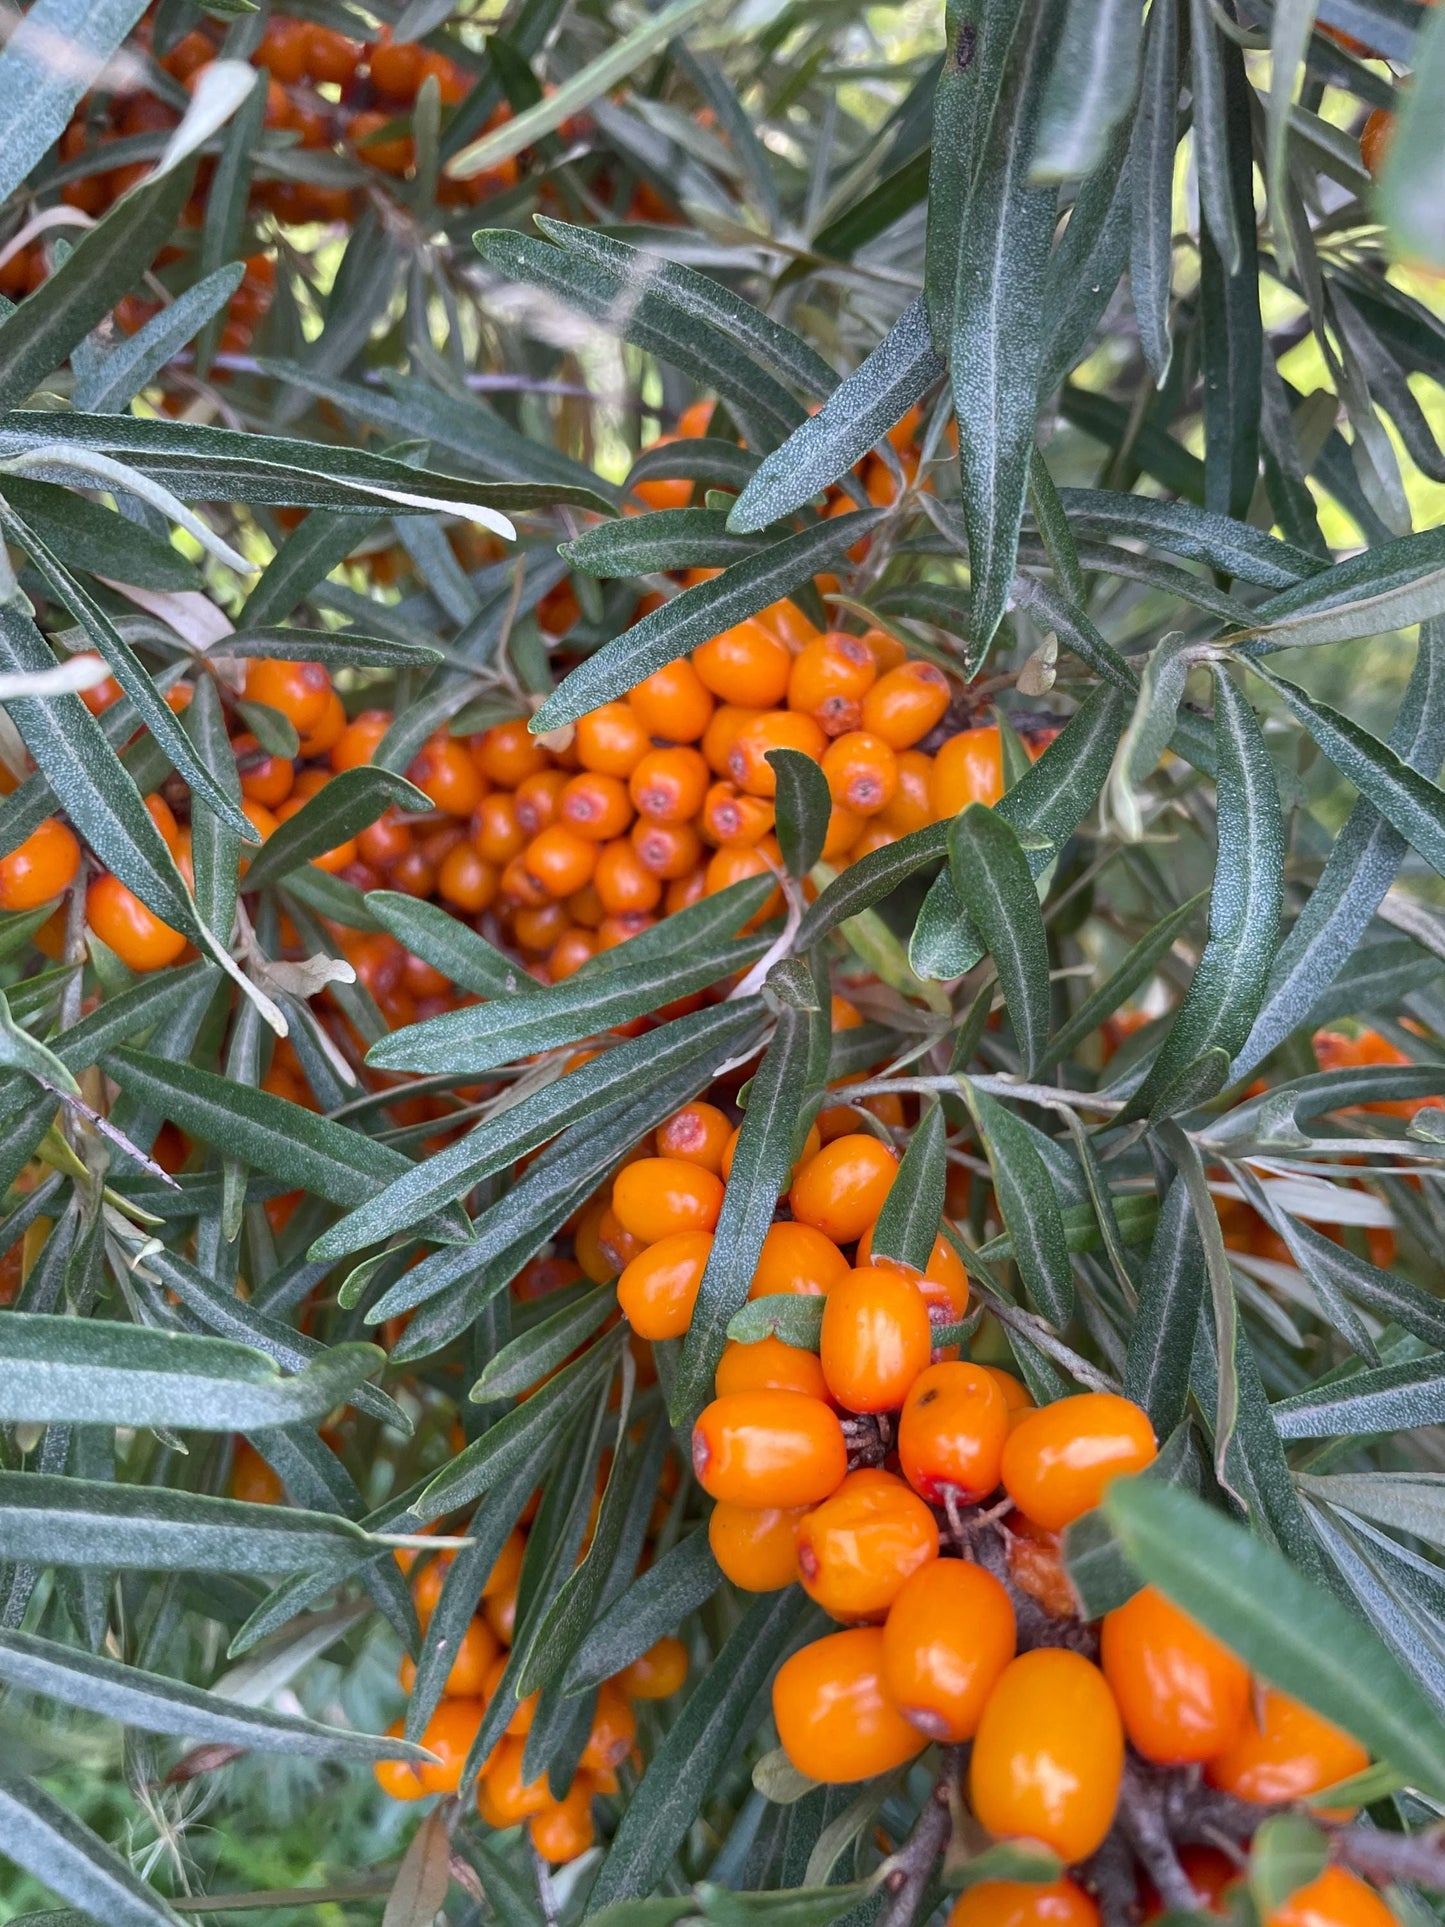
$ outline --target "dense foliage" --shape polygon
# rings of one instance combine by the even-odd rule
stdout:
[[[224,1893],[240,1918],[472,1923],[925,1922],[957,1902],[956,1927],[1231,1918],[1238,1927],[1426,1923],[1445,1909],[1445,1518],[1437,1425],[1445,1414],[1445,918],[1445,448],[1445,9],[1396,0],[979,0],[933,7],[701,0],[301,1],[35,0],[0,55],[0,1685],[0,1890],[15,1919],[172,1927]],[[1208,1706],[1192,1726],[1149,1667],[1185,1652]],[[1016,1793],[1026,1774],[1078,1781],[1062,1807]]]

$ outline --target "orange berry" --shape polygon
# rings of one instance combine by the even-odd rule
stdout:
[[[950,1361],[930,1366],[915,1379],[904,1402],[898,1425],[897,1447],[903,1472],[914,1489],[932,1504],[942,1504],[949,1491],[968,1504],[978,1501],[996,1488],[1008,1426],[1007,1409],[1000,1389],[987,1373],[971,1363]]]
[[[540,1858],[554,1865],[564,1864],[576,1859],[592,1847],[595,1837],[595,1828],[592,1813],[592,1790],[585,1776],[579,1775],[564,1798],[558,1802],[549,1798],[548,1803],[528,1820],[528,1831],[532,1846]]]
[[[727,752],[726,773],[747,795],[771,799],[776,795],[776,773],[767,759],[768,751],[788,747],[821,762],[827,744],[824,732],[812,716],[781,710],[770,710],[757,714],[738,729]]]
[[[702,1412],[694,1429],[692,1447],[694,1470],[704,1490],[712,1497],[742,1506],[791,1508],[818,1504],[838,1488],[847,1472],[847,1454],[841,1426],[836,1414],[819,1399],[790,1391],[759,1391],[716,1399]]]
[[[1373,179],[1378,179],[1383,169],[1394,133],[1395,117],[1390,110],[1377,107],[1371,111],[1362,128],[1359,141],[1361,162]]]
[[[1241,1732],[1250,1702],[1249,1670],[1226,1647],[1152,1587],[1145,1587],[1123,1606],[1105,1615],[1102,1628],[1100,1663],[1116,1699],[1129,1740],[1145,1758],[1159,1765],[1177,1766],[1203,1761],[1226,1750]]]
[[[702,832],[713,843],[721,847],[751,847],[775,827],[775,811],[773,806],[761,798],[743,795],[732,782],[719,781],[711,784],[704,797],[700,813]]]
[[[719,1396],[762,1390],[784,1390],[801,1392],[820,1399],[827,1398],[827,1389],[817,1355],[808,1350],[786,1344],[774,1335],[749,1343],[731,1341],[725,1346],[716,1370],[715,1389]]]
[[[687,746],[652,750],[642,758],[632,772],[628,785],[631,802],[641,816],[660,823],[681,823],[697,817],[708,789],[709,769],[701,753]]]
[[[561,899],[571,895],[591,880],[598,860],[597,844],[561,824],[553,823],[540,830],[526,846],[521,858],[526,874],[553,899]]]
[[[307,28],[306,66],[311,80],[343,85],[352,78],[362,56],[362,44],[337,31],[320,25],[310,24]]]
[[[701,751],[710,769],[718,776],[726,776],[728,772],[728,758],[737,736],[744,727],[758,718],[760,712],[757,708],[724,704],[716,709],[700,742]]]
[[[373,1769],[375,1777],[385,1793],[394,1800],[409,1801],[425,1797],[426,1790],[423,1786],[417,1769],[410,1761],[393,1759],[376,1762]],[[387,1738],[404,1738],[405,1719],[398,1719],[387,1728]]]
[[[979,1369],[987,1373],[999,1388],[1008,1411],[1011,1429],[1018,1414],[1035,1409],[1036,1402],[1026,1386],[1013,1374],[1001,1368],[982,1364]]]
[[[664,1635],[618,1675],[616,1684],[631,1699],[659,1700],[671,1697],[685,1682],[689,1666],[687,1649],[680,1639]]]
[[[458,1790],[465,1761],[479,1729],[485,1710],[485,1703],[478,1697],[444,1698],[437,1707],[423,1734],[421,1744],[439,1756],[439,1765],[418,1765],[417,1773],[425,1793],[453,1793]]]
[[[860,729],[837,736],[822,757],[822,766],[834,804],[863,817],[875,815],[893,799],[898,787],[897,763],[893,751],[883,739]]]
[[[1015,1658],[1004,1668],[985,1706],[975,1738],[969,1773],[969,1800],[980,1823],[996,1835],[1038,1840],[1070,1863],[1085,1859],[1101,1845],[1113,1822],[1124,1761],[1124,1737],[1116,1704],[1101,1671],[1082,1656],[1062,1648],[1041,1648]]]
[[[854,1133],[836,1138],[799,1167],[788,1196],[795,1219],[819,1230],[838,1245],[853,1243],[876,1221],[897,1173],[898,1155],[873,1136]]]
[[[615,1681],[607,1680],[600,1687],[590,1735],[579,1762],[584,1771],[599,1772],[613,1770],[627,1758],[636,1740],[636,1718],[630,1703]]]
[[[647,1245],[679,1231],[714,1231],[722,1205],[724,1184],[716,1174],[696,1164],[675,1157],[643,1158],[623,1167],[614,1181],[612,1207],[623,1227]]]
[[[726,703],[765,708],[781,703],[787,691],[793,659],[786,645],[756,618],[749,618],[694,649],[691,660],[700,680],[713,695]]]
[[[924,1273],[921,1277],[912,1273],[929,1306],[931,1315],[946,1323],[959,1322],[967,1312],[969,1294],[967,1270],[950,1240],[941,1233],[936,1238]],[[889,1266],[893,1260],[872,1257],[872,1240],[877,1224],[868,1227],[857,1243],[856,1263],[861,1267],[874,1264]]]
[[[9,912],[33,910],[68,890],[79,869],[81,852],[79,843],[69,827],[54,817],[48,817],[20,844],[0,860],[0,910]]]
[[[1331,1866],[1306,1885],[1298,1889],[1280,1906],[1272,1910],[1266,1918],[1264,1927],[1398,1927],[1396,1917],[1378,1896],[1362,1881],[1340,1867]]]
[[[247,1441],[242,1439],[237,1444],[233,1458],[229,1484],[230,1496],[244,1502],[275,1505],[283,1503],[286,1495],[283,1482],[269,1462]]]
[[[515,789],[528,777],[550,767],[547,752],[529,732],[525,720],[518,718],[491,727],[470,741],[470,752],[481,775],[500,788]]]
[[[704,893],[711,896],[753,877],[782,873],[781,853],[773,836],[766,836],[752,848],[730,847],[717,850],[706,865]],[[774,889],[745,928],[752,929],[783,910],[784,900],[781,889]]]
[[[575,747],[583,769],[625,781],[642,758],[652,747],[648,732],[637,710],[626,702],[611,702],[580,718],[576,726]]]
[[[927,1368],[931,1347],[931,1328],[926,1304],[916,1284],[898,1271],[870,1268],[853,1271],[832,1287],[825,1300],[820,1341],[820,1360],[829,1391],[836,1401],[851,1412],[880,1412],[900,1408],[914,1380]]]
[[[642,818],[635,822],[630,833],[631,846],[641,864],[653,874],[665,881],[675,881],[686,877],[699,865],[703,851],[697,832],[689,822],[669,824]]]
[[[912,1759],[927,1744],[925,1737],[904,1719],[887,1695],[882,1682],[883,1634],[877,1627],[859,1627],[823,1637],[790,1656],[779,1670],[772,1691],[773,1715],[784,1751],[796,1769],[817,1781],[836,1785],[874,1777]]]
[[[799,1573],[805,1590],[831,1616],[846,1622],[882,1622],[906,1580],[938,1557],[939,1533],[932,1511],[903,1481],[887,1471],[864,1468],[848,1474],[836,1492],[802,1520],[797,1535]]]
[[[655,1131],[656,1148],[661,1156],[698,1164],[717,1174],[721,1169],[723,1149],[733,1129],[725,1114],[717,1106],[696,1099],[670,1116]]]
[[[1101,1927],[1101,1913],[1092,1898],[1074,1882],[1066,1878],[1048,1884],[1005,1881],[981,1881],[963,1892],[951,1911],[945,1927]]]
[[[242,733],[232,738],[232,749],[236,756],[243,797],[273,809],[290,796],[295,782],[295,767],[290,759],[261,752],[255,737],[248,733]],[[335,744],[332,751],[334,764]]]
[[[407,777],[426,793],[436,808],[456,816],[468,816],[481,800],[481,780],[471,756],[462,742],[440,731],[426,742],[407,770]]]
[[[1305,1799],[1331,1785],[1354,1776],[1369,1764],[1369,1754],[1354,1738],[1289,1696],[1267,1687],[1261,1697],[1262,1718],[1257,1718],[1253,1704],[1247,1704],[1244,1720],[1234,1740],[1206,1764],[1205,1774],[1210,1784],[1247,1801],[1275,1804]]]
[[[1002,1483],[1018,1508],[1043,1529],[1056,1532],[1097,1505],[1112,1478],[1141,1471],[1156,1458],[1157,1448],[1147,1415],[1132,1401],[1110,1393],[1088,1393],[1057,1401],[1031,1413],[1012,1428],[1004,1450],[1001,1471]]]
[[[725,1577],[742,1590],[757,1592],[779,1590],[798,1579],[797,1529],[808,1508],[753,1507],[719,1500],[709,1517],[709,1545]]]
[[[447,1700],[474,1698],[485,1700],[489,1696],[488,1681],[499,1654],[498,1641],[484,1618],[474,1618],[469,1623],[457,1648],[456,1657],[447,1676],[444,1690]],[[399,1681],[405,1693],[412,1693],[417,1675],[416,1663],[406,1654],[400,1665]]]
[[[713,1241],[712,1232],[695,1230],[669,1234],[651,1244],[628,1263],[618,1280],[618,1305],[638,1336],[653,1341],[685,1335]]]
[[[888,830],[897,836],[907,835],[932,823],[936,816],[933,787],[934,760],[917,749],[905,749],[896,752],[898,786],[892,799],[876,816],[874,823],[877,828]]]
[[[443,860],[437,872],[437,892],[450,904],[468,915],[476,915],[488,908],[496,899],[499,883],[499,871],[478,854],[472,845],[463,843],[455,846]]]
[[[848,1260],[835,1244],[820,1231],[805,1223],[784,1221],[768,1227],[749,1291],[749,1299],[776,1294],[802,1295],[823,1295],[850,1272]]]
[[[959,1558],[938,1558],[919,1567],[897,1591],[884,1626],[883,1673],[885,1688],[906,1719],[933,1741],[959,1742],[973,1738],[994,1685],[1015,1654],[1016,1631],[1014,1610],[1005,1587],[982,1567]]]
[[[296,662],[265,658],[253,658],[247,662],[244,687],[246,699],[273,708],[287,717],[301,736],[305,736],[321,719],[332,691],[330,676],[324,665],[315,661]]]
[[[596,954],[597,947],[595,933],[575,926],[567,930],[548,953],[546,963],[548,981],[555,984],[562,982],[575,973]]]
[[[87,920],[92,931],[133,971],[147,972],[165,967],[177,960],[186,946],[187,938],[160,920],[117,878],[106,873],[92,881],[87,892]]]
[[[633,821],[633,804],[621,779],[593,771],[586,771],[569,779],[561,791],[558,803],[558,816],[561,822],[576,834],[597,842],[607,842],[623,835]]]
[[[367,50],[368,66],[372,82],[379,92],[398,102],[408,101],[414,98],[423,78],[426,50],[416,41],[393,44],[389,28],[383,28],[379,41]]]
[[[526,1536],[520,1527],[514,1527],[503,1547],[482,1589],[482,1598],[491,1599],[515,1587],[520,1574],[526,1548]]]
[[[643,863],[630,841],[619,839],[609,843],[600,851],[593,882],[606,913],[611,917],[645,913],[655,908],[663,896],[663,880]]]
[[[329,753],[345,733],[347,722],[345,708],[339,695],[333,690],[328,697],[320,719],[308,732],[302,734],[299,741],[299,755],[305,759],[317,759]]]
[[[862,703],[862,727],[898,751],[908,750],[938,724],[948,709],[950,693],[946,676],[932,663],[915,661],[904,664],[883,675],[869,690]]]
[[[689,661],[684,658],[668,664],[645,679],[631,691],[628,700],[648,735],[662,738],[671,743],[692,743],[703,736],[713,712],[713,698]]]
[[[489,1825],[500,1830],[517,1824],[544,1811],[551,1799],[545,1774],[530,1782],[524,1781],[522,1773],[525,1739],[509,1735],[500,1740],[481,1776],[477,1798],[479,1815]]]
[[[522,1737],[529,1732],[533,1723],[540,1694],[535,1691],[516,1704],[504,1730],[505,1736]],[[502,1675],[510,1659],[510,1653],[500,1649],[488,1672],[483,1697],[490,1701],[499,1687]]]
[[[525,777],[517,787],[512,799],[516,820],[521,829],[530,837],[557,819],[562,794],[568,781],[565,771],[549,768]]]
[[[810,641],[793,661],[787,689],[788,708],[812,717],[827,736],[832,737],[860,728],[863,700],[876,680],[877,670],[866,641],[840,631],[829,631]]]
[[[391,726],[393,719],[392,711],[375,709],[361,712],[348,724],[328,753],[333,770],[338,773],[370,763],[380,742]],[[273,806],[271,797],[262,794],[258,799]],[[289,784],[287,790],[274,800],[281,801],[289,792]],[[237,738],[237,747],[241,742],[255,739]]]
[[[526,845],[528,833],[518,821],[514,798],[503,790],[482,798],[472,816],[471,835],[474,847],[484,860],[500,868],[506,865],[519,855]]]
[[[975,801],[992,806],[1003,794],[1002,744],[997,726],[984,726],[954,734],[939,749],[933,761],[932,793],[936,819],[941,821],[958,813]]]

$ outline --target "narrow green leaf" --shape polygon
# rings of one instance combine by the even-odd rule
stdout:
[[[726,1333],[730,1341],[746,1344],[756,1343],[767,1337],[775,1337],[796,1348],[817,1352],[819,1348],[824,1299],[821,1294],[776,1293],[748,1300],[729,1322]]]
[[[928,1267],[943,1213],[947,1173],[946,1152],[947,1127],[942,1105],[935,1102],[923,1113],[909,1141],[897,1173],[872,1234],[870,1249],[873,1255],[891,1258],[922,1274]]]
[[[1165,916],[1133,946],[1119,967],[1094,991],[1049,1042],[1039,1062],[1043,1071],[1062,1061],[1148,980],[1178,937],[1193,922],[1207,894],[1202,891]]]
[[[1131,111],[1138,79],[1143,10],[1137,0],[1072,0],[1057,44],[1052,75],[1045,93],[1031,173],[1037,181],[1056,181],[1088,173],[1102,157],[1114,127]]]
[[[14,1775],[0,1781],[0,1823],[4,1829],[7,1857],[33,1874],[51,1891],[76,1904],[88,1921],[102,1920],[116,1927],[181,1927],[181,1918],[129,1865],[81,1821],[59,1804],[36,1781]]]
[[[1409,58],[1413,71],[1410,88],[1403,97],[1380,183],[1380,203],[1393,245],[1402,255],[1437,268],[1445,265],[1445,163],[1438,136],[1438,123],[1431,109],[1445,88],[1445,29],[1440,18],[1426,14]]]
[[[994,961],[1026,1075],[1032,1077],[1043,1051],[1051,1018],[1050,964],[1047,938],[1032,871],[1015,831],[1004,818],[986,805],[974,802],[949,825],[950,870],[956,890]]]
[[[828,783],[815,759],[795,750],[785,748],[768,751],[766,759],[776,774],[776,834],[790,875],[800,879],[808,875],[821,856],[832,808]]]
[[[510,1341],[488,1363],[468,1394],[476,1402],[520,1396],[560,1364],[604,1323],[616,1307],[615,1287],[608,1285],[595,1288]]]
[[[1169,1184],[1148,1255],[1137,1310],[1129,1336],[1124,1375],[1124,1393],[1145,1409],[1158,1436],[1172,1432],[1184,1416],[1189,1392],[1191,1366],[1206,1277],[1204,1255],[1186,1184],[1177,1175]]]
[[[1026,1125],[995,1099],[964,1079],[964,1091],[993,1173],[999,1209],[1012,1240],[1014,1260],[1027,1293],[1037,1310],[1060,1330],[1068,1323],[1074,1305],[1074,1285],[1067,1238],[1057,1194],[1043,1159]]]
[[[275,883],[302,863],[342,843],[376,820],[389,805],[412,810],[430,809],[430,799],[407,780],[393,772],[369,764],[338,773],[275,832],[249,866],[245,881],[247,892]]]
[[[1173,355],[1170,325],[1173,259],[1174,182],[1179,90],[1178,10],[1173,6],[1151,8],[1145,34],[1144,68],[1129,163],[1131,195],[1131,226],[1129,260],[1130,289],[1139,326],[1141,347],[1157,385],[1164,382]]]
[[[675,1633],[691,1613],[699,1609],[717,1590],[723,1579],[710,1550],[706,1529],[696,1529],[677,1542],[612,1600],[572,1656],[562,1682],[568,1696],[585,1692],[625,1668],[663,1635]]]
[[[528,980],[525,972],[497,948],[440,905],[393,891],[377,890],[366,893],[366,906],[378,925],[413,952],[448,976],[460,989],[491,998],[515,995]]]

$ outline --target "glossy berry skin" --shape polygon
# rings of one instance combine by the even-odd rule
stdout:
[[[1267,1916],[1263,1927],[1398,1927],[1395,1916],[1376,1893],[1354,1875],[1336,1866],[1330,1866],[1314,1880],[1298,1890]]]
[[[597,1772],[613,1770],[627,1758],[636,1740],[636,1716],[629,1701],[615,1680],[606,1680],[599,1690],[591,1730],[579,1764],[584,1770]]]
[[[680,1639],[664,1635],[618,1675],[616,1683],[625,1696],[633,1699],[658,1700],[668,1698],[680,1689],[686,1678],[689,1664],[687,1649]]]
[[[895,755],[887,743],[866,731],[850,731],[836,738],[824,754],[821,764],[834,804],[863,817],[874,816],[892,801],[898,789],[898,773]]]
[[[882,1622],[907,1579],[938,1558],[939,1534],[932,1512],[903,1481],[884,1470],[862,1469],[849,1473],[835,1493],[805,1517],[798,1530],[798,1562],[803,1588],[827,1613],[845,1623]]]
[[[133,970],[145,973],[175,962],[186,946],[187,938],[160,920],[117,878],[108,874],[96,878],[87,890],[87,920],[93,932]]]
[[[60,895],[73,881],[80,865],[80,845],[70,828],[53,816],[45,819],[19,846],[0,859],[0,911],[17,912],[32,910]]]
[[[811,1226],[797,1222],[781,1222],[768,1227],[749,1292],[749,1299],[777,1294],[803,1295],[823,1295],[850,1271],[848,1260],[831,1240]]]
[[[658,1154],[698,1164],[715,1173],[721,1173],[723,1150],[734,1129],[725,1113],[716,1106],[696,1099],[670,1116],[656,1129],[655,1137]]]
[[[723,1201],[724,1183],[714,1172],[684,1160],[664,1157],[640,1159],[620,1170],[613,1186],[612,1208],[624,1228],[646,1244],[679,1232],[691,1230],[714,1231]]]
[[[818,1399],[827,1399],[827,1387],[817,1355],[808,1350],[787,1344],[775,1336],[770,1335],[752,1343],[730,1342],[725,1346],[716,1370],[715,1389],[718,1396],[761,1390],[786,1390],[800,1392]]]
[[[716,1399],[701,1413],[693,1434],[693,1465],[702,1488],[713,1498],[747,1506],[787,1508],[819,1504],[840,1486],[847,1472],[847,1453],[837,1414],[819,1400],[796,1392],[762,1391]]]
[[[1006,1589],[993,1576],[975,1563],[955,1558],[940,1558],[920,1567],[897,1592],[884,1626],[883,1669],[885,1688],[906,1719],[931,1740],[956,1743],[973,1738],[993,1687],[1016,1652],[1016,1617]]]
[[[941,1232],[936,1238],[923,1275],[908,1271],[918,1284],[934,1318],[947,1323],[960,1322],[967,1313],[969,1298],[967,1271],[953,1244]],[[877,1226],[869,1226],[858,1242],[855,1262],[860,1268],[875,1263],[888,1266],[896,1261],[881,1257],[875,1260],[872,1254],[872,1238]]]
[[[294,662],[277,659],[253,658],[248,662],[244,684],[246,700],[272,707],[288,718],[303,737],[320,722],[332,691],[330,676],[323,664],[315,662]]]
[[[405,1759],[378,1760],[373,1767],[374,1776],[384,1792],[392,1799],[407,1802],[425,1797],[426,1790],[421,1783],[417,1767]],[[404,1738],[405,1719],[398,1719],[387,1728],[386,1737],[398,1739]]]
[[[1008,1416],[1002,1392],[987,1372],[969,1363],[950,1361],[930,1366],[913,1381],[899,1417],[897,1448],[904,1475],[914,1489],[931,1504],[942,1504],[949,1491],[968,1504],[980,1500],[997,1486],[1003,1450],[1008,1434]]]
[[[459,1644],[443,1690],[447,1699],[484,1697],[489,1675],[499,1654],[498,1642],[484,1619],[474,1618],[468,1625]],[[415,1683],[417,1667],[409,1655],[404,1655],[399,1670],[399,1680],[403,1690],[410,1695]]]
[[[862,699],[862,728],[882,740],[896,752],[906,750],[929,733],[942,718],[949,704],[949,687],[943,672],[931,663],[914,661],[902,664],[879,679]]]
[[[1123,1606],[1106,1615],[1102,1625],[1100,1662],[1119,1707],[1127,1736],[1143,1757],[1158,1765],[1178,1766],[1204,1761],[1226,1750],[1240,1733],[1250,1705],[1250,1672],[1228,1649],[1152,1587],[1145,1587]]]
[[[808,1508],[751,1507],[721,1502],[715,1505],[708,1521],[709,1545],[724,1575],[741,1590],[752,1592],[780,1590],[798,1579],[797,1529]]]
[[[795,1219],[823,1233],[837,1245],[853,1243],[876,1221],[897,1173],[898,1158],[892,1150],[870,1135],[851,1133],[834,1139],[799,1167],[789,1192],[789,1202]]]
[[[1003,1671],[986,1705],[974,1743],[969,1772],[969,1799],[979,1823],[998,1836],[1034,1839],[1054,1849],[1067,1864],[1084,1859],[1099,1847],[1113,1822],[1124,1761],[1124,1738],[1117,1707],[1101,1671],[1081,1656],[1061,1648],[1041,1648],[1014,1659]]]
[[[947,1927],[1100,1927],[1101,1916],[1095,1901],[1072,1880],[1064,1879],[1046,1884],[1000,1881],[983,1881],[963,1891],[948,1917]]]
[[[478,1811],[487,1824],[498,1829],[513,1826],[545,1810],[551,1799],[545,1775],[527,1783],[521,1774],[526,1741],[520,1737],[506,1736],[499,1742],[482,1774],[478,1790]]]
[[[528,1834],[533,1847],[540,1858],[553,1865],[567,1864],[589,1850],[595,1839],[595,1827],[592,1814],[592,1789],[587,1776],[580,1774],[561,1801],[549,1799],[547,1805],[528,1819]]]
[[[416,1770],[424,1793],[453,1793],[457,1791],[467,1755],[479,1729],[485,1710],[484,1702],[479,1698],[445,1698],[438,1705],[422,1736],[421,1744],[440,1757],[437,1765],[420,1764]]]
[[[786,692],[793,659],[785,644],[754,617],[698,646],[692,653],[692,663],[701,681],[721,702],[767,709],[781,703]]]
[[[878,1268],[853,1271],[830,1290],[824,1305],[819,1356],[830,1395],[849,1411],[859,1413],[891,1411],[902,1405],[910,1387],[928,1365],[932,1339],[926,1302],[916,1284],[899,1272]]]
[[[893,1707],[882,1685],[882,1632],[866,1626],[829,1635],[806,1646],[786,1660],[774,1680],[772,1699],[774,1718],[784,1751],[796,1769],[821,1783],[842,1784],[870,1778],[904,1763],[921,1751],[927,1740]]]
[[[712,715],[715,702],[690,662],[684,658],[669,663],[646,678],[631,691],[628,700],[648,735],[673,743],[690,743],[702,738]]]
[[[1256,1721],[1253,1705],[1247,1706],[1244,1722],[1233,1743],[1206,1764],[1205,1774],[1210,1784],[1251,1802],[1271,1803],[1305,1799],[1327,1787],[1355,1775],[1369,1764],[1368,1752],[1355,1739],[1291,1697],[1267,1687],[1261,1696],[1262,1720]]]
[[[998,728],[989,726],[963,731],[950,738],[940,747],[934,760],[932,787],[934,808],[939,821],[951,817],[976,801],[992,806],[1003,795],[1002,747]]]
[[[1002,1457],[1001,1480],[1019,1510],[1041,1527],[1056,1532],[1097,1505],[1112,1478],[1140,1472],[1157,1457],[1157,1448],[1147,1416],[1134,1402],[1110,1393],[1088,1393],[1054,1402],[1029,1414],[1012,1428]]]
[[[684,1336],[714,1239],[710,1231],[686,1231],[665,1236],[639,1253],[624,1269],[618,1281],[618,1305],[638,1336],[651,1341]]]

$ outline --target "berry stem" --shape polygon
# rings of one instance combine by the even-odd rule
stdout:
[[[1382,1886],[1397,1882],[1413,1884],[1445,1892],[1445,1826],[1414,1837],[1360,1826],[1346,1826],[1332,1832],[1332,1856],[1345,1866]]]
[[[923,1902],[931,1877],[948,1843],[952,1826],[951,1791],[961,1777],[964,1749],[952,1746],[941,1749],[941,1767],[938,1779],[909,1836],[887,1864],[881,1885],[889,1898],[876,1927],[911,1927]]]

